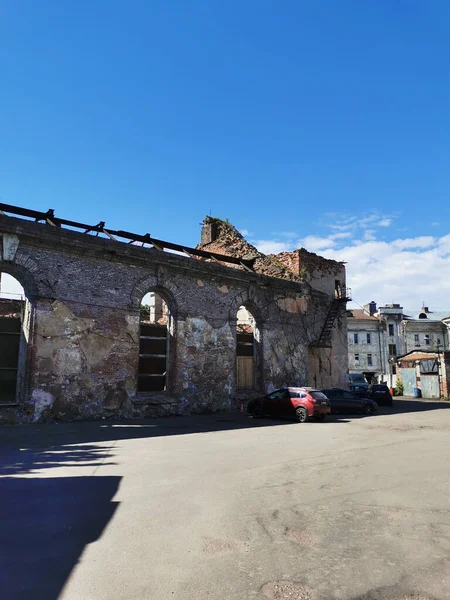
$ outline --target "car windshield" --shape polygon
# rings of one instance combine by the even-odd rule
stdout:
[[[366,384],[367,382],[363,374],[354,374],[350,376],[353,383],[362,383]]]
[[[317,400],[326,400],[327,398],[324,393],[316,391],[309,392],[312,397],[313,398]]]

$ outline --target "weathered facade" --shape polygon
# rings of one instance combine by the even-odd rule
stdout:
[[[236,368],[237,316],[241,306],[248,310],[254,321],[254,378],[248,395],[266,392],[283,385],[344,385],[347,368],[345,298],[314,289],[306,280],[261,254],[243,258],[252,261],[231,268],[213,258],[183,256],[162,251],[156,243],[139,246],[118,241],[110,235],[89,235],[55,225],[56,219],[41,223],[0,214],[1,253],[0,270],[14,276],[23,286],[28,300],[22,311],[22,326],[15,400],[0,404],[0,422],[18,422],[123,416],[158,415],[224,410],[234,407],[238,397]],[[164,380],[164,389],[160,391],[138,391],[142,341],[141,323],[141,301],[150,291],[161,297],[168,309]],[[324,337],[324,326],[331,321],[330,313],[334,313],[331,334]],[[264,274],[257,262],[274,267],[275,271]],[[201,246],[207,245],[209,225],[206,221]],[[325,337],[339,340],[339,345],[324,342]]]
[[[397,357],[422,349],[426,351],[448,350],[449,342],[448,328],[445,317],[448,313],[438,313],[429,311],[428,307],[424,306],[418,315],[409,315],[404,313],[403,307],[398,304],[388,304],[377,309],[377,304],[373,301],[364,306],[364,309],[348,310],[349,359],[349,371],[363,373],[369,381],[375,380],[384,381],[391,387],[395,386],[397,378]]]
[[[420,390],[421,397],[430,398],[450,397],[450,351],[414,350],[402,356],[397,358],[397,378],[402,383],[404,395],[413,396],[415,389]]]

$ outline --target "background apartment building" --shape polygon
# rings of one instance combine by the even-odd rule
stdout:
[[[450,312],[432,312],[424,305],[418,314],[405,314],[404,309],[398,304],[388,304],[377,309],[377,304],[373,301],[360,309],[353,309],[348,312],[349,372],[364,373],[369,382],[384,381],[390,386],[394,386],[396,381],[397,367],[397,359],[412,351],[423,350],[442,352],[449,349]]]

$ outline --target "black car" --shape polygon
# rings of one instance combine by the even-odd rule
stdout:
[[[382,405],[393,406],[393,400],[391,394],[387,385],[383,384],[371,384],[368,389],[368,397],[377,402],[377,404]]]
[[[331,413],[361,413],[367,415],[372,415],[378,408],[378,404],[373,400],[369,398],[363,398],[354,393],[347,390],[336,388],[332,388],[323,390],[322,391],[327,397],[331,404]]]

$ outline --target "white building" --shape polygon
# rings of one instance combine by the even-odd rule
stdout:
[[[442,313],[432,312],[425,305],[418,314],[405,314],[404,309],[398,304],[388,304],[377,309],[376,303],[372,301],[361,309],[348,310],[349,372],[363,373],[369,381],[384,381],[390,386],[394,386],[396,381],[397,358],[411,351],[420,349],[445,351],[449,349],[450,311]]]

